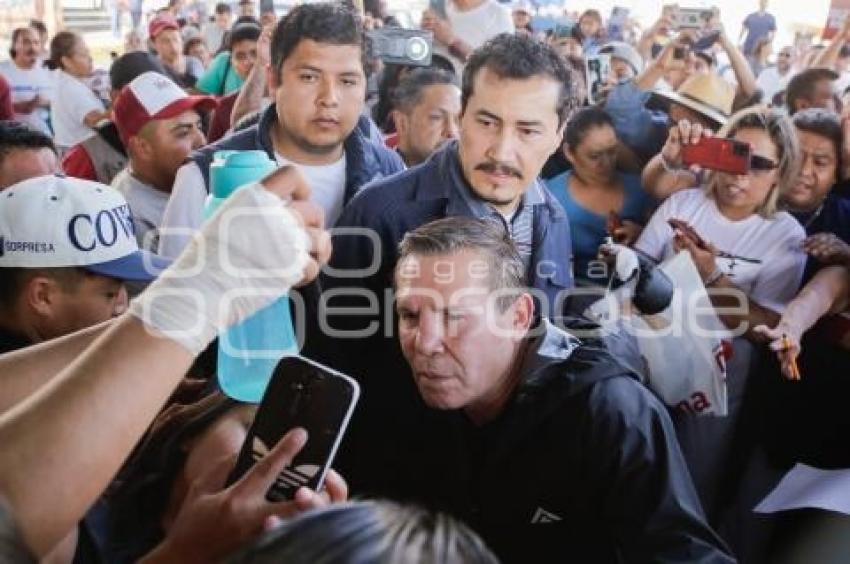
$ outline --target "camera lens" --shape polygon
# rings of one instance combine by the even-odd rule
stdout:
[[[422,37],[414,37],[409,39],[406,46],[406,53],[409,59],[416,61],[420,61],[426,59],[429,53],[428,43]]]

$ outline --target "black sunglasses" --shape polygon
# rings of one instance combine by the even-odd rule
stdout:
[[[776,169],[779,165],[775,162],[767,158],[756,155],[750,155],[750,170],[759,171],[768,171]]]

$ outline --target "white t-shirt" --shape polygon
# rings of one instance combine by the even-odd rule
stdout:
[[[763,70],[759,75],[757,79],[757,86],[763,93],[763,103],[770,104],[774,96],[779,92],[786,89],[788,83],[795,74],[793,70],[789,70],[784,76],[780,75],[776,66],[772,66]]]
[[[52,101],[51,110],[51,118],[55,136],[55,142],[57,146],[66,148],[71,147],[84,141],[95,135],[96,131],[85,124],[84,119],[87,114],[93,111],[103,112],[106,108],[99,97],[85,83],[60,69],[56,73],[56,90],[57,94]]]
[[[169,194],[144,183],[132,175],[128,167],[121,171],[112,181],[112,187],[121,192],[130,207],[137,241],[141,248],[155,252],[158,246],[159,230],[169,198]]]
[[[667,220],[673,218],[688,222],[699,235],[722,251],[742,257],[761,260],[760,264],[718,257],[717,265],[737,287],[762,306],[781,312],[798,291],[806,261],[806,255],[800,247],[806,233],[797,221],[786,212],[778,212],[770,221],[756,214],[739,221],[732,221],[722,215],[712,198],[707,197],[701,188],[679,191],[665,200],[652,217],[635,245],[637,249],[660,262],[675,254],[672,246],[673,232]]]
[[[346,177],[346,156],[344,150],[342,157],[335,162],[327,165],[313,166],[299,164],[288,160],[280,154],[275,153],[276,161],[280,166],[291,165],[296,166],[304,176],[311,189],[311,200],[324,209],[326,225],[330,226],[334,225],[341,214],[344,201]]]
[[[510,10],[506,7],[494,0],[485,0],[480,6],[467,11],[459,11],[451,0],[447,0],[445,4],[447,18],[452,27],[455,36],[474,49],[479,47],[489,39],[501,33],[514,33],[515,30]],[[463,62],[450,55],[447,48],[441,45],[435,45],[434,52],[449,58],[455,66],[459,74],[464,66]]]
[[[201,171],[193,161],[178,168],[172,193],[165,210],[162,222],[158,253],[167,257],[176,257],[188,243],[192,235],[203,223],[203,210],[208,194],[206,190]],[[345,192],[346,170],[346,160],[344,152],[343,157],[333,164],[318,166],[306,166],[288,161],[280,155],[275,156],[279,165],[292,164],[302,172],[311,188],[313,202],[321,206],[325,213],[325,225],[332,226],[341,214]]]
[[[31,69],[20,69],[13,61],[9,60],[0,63],[0,72],[10,84],[13,103],[31,101],[35,96],[40,95],[44,98],[53,100],[54,78],[53,73],[38,63]],[[15,113],[15,120],[26,123],[48,135],[52,135],[49,125],[49,112],[47,108],[36,108],[32,113],[28,114]]]
[[[850,85],[850,71],[847,71],[840,73],[837,79],[833,81],[833,91],[840,96],[842,96],[844,92]]]

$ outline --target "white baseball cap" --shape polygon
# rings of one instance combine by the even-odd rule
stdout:
[[[85,180],[60,176],[41,176],[17,183],[0,192],[0,267],[36,268],[79,267],[91,272],[119,280],[150,281],[169,265],[170,261],[138,248],[130,209],[122,194],[109,186]]]

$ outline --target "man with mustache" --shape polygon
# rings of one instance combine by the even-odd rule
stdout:
[[[360,460],[371,462],[391,452],[380,445],[391,443],[396,432],[403,441],[404,421],[415,415],[418,399],[392,328],[392,303],[385,298],[390,292],[399,242],[407,232],[432,221],[453,216],[473,217],[493,222],[509,234],[522,256],[526,278],[544,315],[559,315],[563,310],[567,292],[572,286],[570,229],[565,211],[537,178],[548,157],[560,146],[566,119],[572,107],[570,77],[563,61],[552,47],[525,36],[501,34],[472,53],[463,74],[459,139],[446,144],[421,165],[371,185],[347,205],[337,224],[330,270],[321,280],[324,292],[319,311],[329,313],[319,320],[320,327],[309,327],[305,353],[359,379],[362,389],[361,404],[344,447]],[[338,308],[367,308],[343,311]]]
[[[50,136],[53,136],[48,123],[51,93],[53,89],[53,79],[49,70],[42,66],[39,59],[41,48],[40,39],[36,30],[28,27],[15,29],[12,34],[10,53],[11,59],[0,64],[0,72],[10,84],[14,113],[14,119],[27,124]]]

